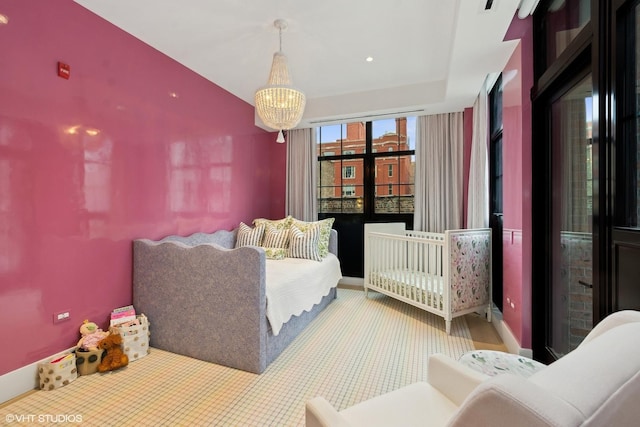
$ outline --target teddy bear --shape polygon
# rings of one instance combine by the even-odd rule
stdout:
[[[128,365],[128,357],[121,349],[122,339],[121,334],[113,333],[102,339],[98,344],[98,348],[106,350],[106,354],[104,354],[101,362],[98,366],[98,372],[105,372],[121,368]]]
[[[81,335],[81,337],[78,342],[77,346],[80,350],[87,351],[97,350],[97,346],[98,342],[104,338],[109,335],[109,332],[102,331],[94,322],[89,322],[88,320],[84,320],[83,324],[81,325],[79,330]]]

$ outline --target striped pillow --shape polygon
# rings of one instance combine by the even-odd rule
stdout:
[[[237,248],[245,246],[260,246],[261,244],[265,228],[264,224],[252,228],[241,221],[239,226],[236,241],[235,247]]]
[[[298,220],[294,218],[291,225],[298,227],[301,231],[305,232],[309,227],[313,227],[315,226],[319,227],[319,250],[320,256],[324,258],[328,255],[329,251],[329,247],[330,235],[332,227],[334,223],[335,219],[333,217],[313,222],[307,222]]]
[[[263,241],[261,246],[271,248],[288,248],[289,242],[289,229],[279,229],[274,226],[267,224]]]
[[[303,258],[312,260],[321,261],[322,258],[319,252],[319,245],[318,245],[320,233],[320,228],[316,226],[314,227],[310,227],[304,232],[295,226],[293,224],[289,230],[290,236],[289,257],[294,258]]]

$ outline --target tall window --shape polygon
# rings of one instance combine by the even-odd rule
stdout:
[[[399,213],[412,214],[414,210],[415,132],[415,117],[387,119],[370,122],[361,122],[324,126],[317,128],[318,188],[319,213],[352,213],[370,215]],[[382,173],[377,173],[379,167]]]
[[[490,161],[489,167],[490,205],[490,213],[489,222],[493,236],[503,236],[503,155],[502,144],[503,128],[502,75],[497,80],[489,95],[489,133],[490,143],[489,147]],[[492,238],[492,300],[499,309],[503,311],[503,249],[502,238]]]
[[[619,134],[618,139],[620,143],[616,145],[616,175],[616,197],[615,222],[617,226],[633,228],[640,231],[640,174],[640,29],[640,4],[636,2],[623,9],[624,19],[619,23],[618,36],[620,42],[618,55],[625,65],[619,72],[620,89],[617,103],[619,111],[617,117],[619,128]]]
[[[502,77],[500,75],[489,95],[490,115],[490,154],[491,158],[490,167],[490,179],[491,213],[503,213],[503,189],[502,148],[503,125],[502,116]]]

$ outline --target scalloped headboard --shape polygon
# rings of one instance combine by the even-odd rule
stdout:
[[[227,249],[233,249],[236,241],[237,229],[229,231],[225,230],[218,230],[212,233],[208,233],[198,232],[186,237],[174,235],[168,236],[158,241],[158,243],[169,242],[180,242],[188,246],[194,246],[205,243],[209,244],[213,243]]]

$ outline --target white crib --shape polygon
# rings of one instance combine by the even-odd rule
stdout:
[[[446,333],[450,333],[452,318],[478,311],[486,311],[487,321],[491,321],[491,229],[448,230],[443,233],[434,233],[406,230],[404,223],[373,223],[365,225],[364,289],[368,297],[368,290],[373,290],[413,305],[444,318]]]

